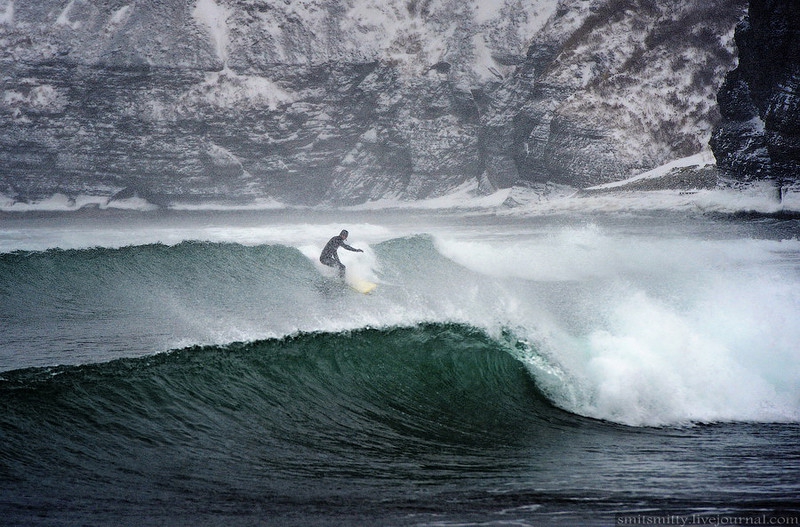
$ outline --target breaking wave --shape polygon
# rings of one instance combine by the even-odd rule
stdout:
[[[549,403],[574,414],[631,425],[669,425],[718,421],[798,421],[800,380],[792,372],[799,358],[800,333],[793,322],[800,307],[800,282],[796,271],[798,242],[790,240],[697,240],[683,237],[634,239],[612,234],[592,225],[527,236],[476,239],[423,235],[392,238],[367,246],[363,256],[342,255],[351,272],[379,282],[377,291],[364,296],[339,284],[314,262],[318,247],[199,242],[65,250],[17,251],[0,255],[0,313],[3,317],[1,366],[4,371],[61,364],[85,365],[200,345],[226,346],[233,342],[255,342],[301,334],[334,335],[376,327],[388,334],[423,324],[460,324],[482,333],[524,368]]]

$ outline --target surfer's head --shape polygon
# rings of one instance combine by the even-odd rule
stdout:
[[[340,233],[340,238],[341,236],[344,240],[345,239],[348,237],[348,233],[349,234],[347,230],[342,230]]]

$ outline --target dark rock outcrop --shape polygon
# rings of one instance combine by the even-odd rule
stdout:
[[[775,181],[778,188],[800,181],[800,3],[795,0],[750,0],[749,12],[736,28],[735,39],[739,52],[739,63],[736,69],[729,72],[718,95],[718,101],[723,120],[712,136],[710,143],[720,169],[729,177],[736,181],[747,182],[766,179]]]

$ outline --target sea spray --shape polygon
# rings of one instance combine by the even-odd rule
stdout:
[[[519,356],[554,404],[576,414],[632,425],[662,425],[715,421],[793,421],[798,419],[798,380],[791,365],[798,362],[794,324],[800,298],[795,256],[800,250],[797,240],[729,236],[727,224],[700,222],[684,225],[672,219],[628,223],[615,219],[566,225],[535,221],[494,226],[473,220],[455,229],[430,218],[417,224],[343,222],[219,225],[189,228],[177,222],[151,232],[134,222],[113,241],[118,247],[4,253],[0,257],[0,289],[4,324],[0,360],[3,369],[97,362],[152,354],[193,345],[219,345],[317,331],[336,333],[365,327],[388,328],[428,323],[463,323],[495,335],[509,327],[529,345],[530,357]],[[370,296],[358,295],[324,274],[317,261],[318,253],[333,228],[353,224],[353,242],[367,252],[342,255],[351,271],[380,283]],[[135,242],[159,232],[175,244],[125,245],[126,235]],[[34,237],[57,236],[59,232],[35,228]],[[73,231],[88,242],[91,227]],[[179,241],[186,237],[205,237],[216,241]],[[92,228],[101,234],[109,229],[101,223]],[[423,228],[435,234],[405,234]]]

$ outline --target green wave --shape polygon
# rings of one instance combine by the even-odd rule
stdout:
[[[299,334],[280,339],[206,347],[193,347],[146,358],[122,359],[102,364],[27,369],[3,373],[0,394],[5,406],[2,417],[2,458],[22,472],[66,467],[96,475],[111,469],[144,473],[173,470],[169,453],[180,455],[190,466],[224,467],[246,473],[278,470],[283,474],[327,474],[334,470],[373,476],[376,467],[392,465],[397,470],[397,456],[450,471],[446,461],[456,454],[481,464],[492,464],[506,458],[505,452],[533,441],[556,422],[577,419],[554,408],[544,399],[522,365],[500,343],[474,327],[455,324],[426,324],[382,329],[367,328],[352,332]]]

